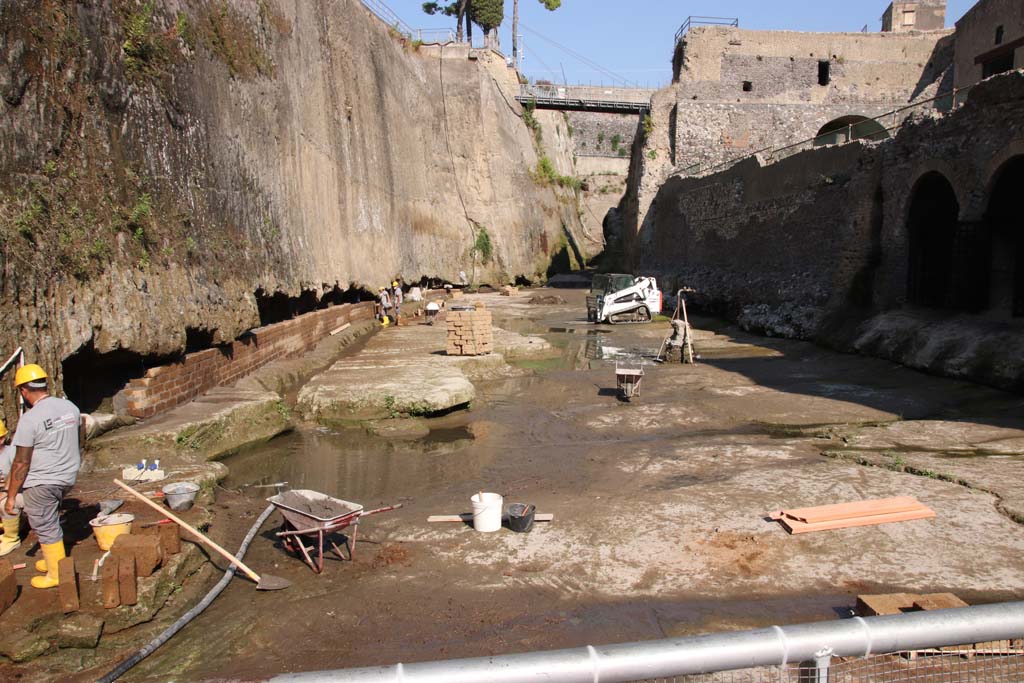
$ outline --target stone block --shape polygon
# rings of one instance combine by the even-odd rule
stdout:
[[[26,662],[46,653],[50,648],[49,641],[36,634],[31,633],[21,628],[14,628],[9,630],[0,631],[0,653],[16,663]]]
[[[15,602],[18,593],[17,580],[11,563],[7,558],[0,561],[0,615]]]
[[[104,622],[102,618],[86,613],[79,613],[65,619],[61,622],[57,632],[57,644],[59,648],[73,648],[92,649],[96,647],[102,633]]]
[[[60,560],[58,566],[58,574],[59,578],[58,591],[59,599],[62,611],[66,614],[78,611],[79,607],[79,595],[77,575],[73,557],[65,557]]]
[[[172,523],[160,525],[156,528],[159,530],[159,535],[162,553],[164,558],[179,553],[181,549],[180,528],[178,524]]]
[[[112,556],[108,556],[103,565],[101,572],[101,591],[103,608],[110,609],[120,606],[120,592],[118,570],[118,559]]]
[[[123,557],[116,558],[113,555],[108,558],[108,562],[116,560],[118,571],[118,579],[120,599],[121,604],[128,606],[137,604],[138,600],[137,593],[137,576],[134,556],[129,554]]]
[[[124,534],[118,536],[112,548],[112,554],[120,558],[130,556],[134,558],[137,575],[141,577],[149,577],[159,566],[163,558],[160,539],[158,535],[145,535]]]

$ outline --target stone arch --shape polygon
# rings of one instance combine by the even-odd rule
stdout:
[[[830,120],[818,130],[814,140],[814,145],[819,146],[842,143],[858,139],[875,140],[881,140],[891,137],[886,129],[876,121],[861,115],[847,115]]]
[[[991,238],[990,279],[989,297],[990,307],[994,312],[1007,314],[1017,317],[1024,317],[1024,153],[1005,161],[994,174],[989,188],[985,219]]]
[[[918,179],[911,191],[907,221],[908,247],[908,301],[913,304],[932,307],[951,308],[954,304],[954,274],[959,205],[955,191],[945,175],[935,171],[928,171]]]

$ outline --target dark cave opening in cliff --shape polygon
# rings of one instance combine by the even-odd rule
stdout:
[[[992,244],[989,271],[991,275],[989,293],[990,307],[997,312],[1008,312],[1014,317],[1024,317],[1024,214],[1021,210],[1019,193],[1024,189],[1024,156],[1016,156],[998,170],[991,192],[985,218],[990,231]]]
[[[352,304],[375,300],[374,294],[363,288],[352,286],[346,289],[342,289],[339,285],[336,284],[328,290],[325,284],[325,292],[321,295],[318,309],[324,309],[334,305]]]
[[[909,255],[908,272],[908,301],[913,304],[938,308],[953,308],[953,278],[959,206],[954,190],[947,179],[938,172],[928,172],[918,181],[913,190],[908,218]]]
[[[64,393],[83,412],[114,412],[113,398],[133,379],[141,378],[149,367],[166,364],[180,359],[180,355],[148,355],[122,349],[105,352],[97,351],[91,340],[61,362]]]

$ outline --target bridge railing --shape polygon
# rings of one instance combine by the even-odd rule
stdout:
[[[675,35],[675,42],[678,43],[682,38],[692,27],[702,25],[708,25],[723,26],[737,28],[739,27],[739,18],[699,16],[688,16]]]
[[[626,102],[640,104],[648,104],[654,91],[653,89],[574,85],[548,84],[524,84],[520,86],[520,96],[527,99],[531,98]]]

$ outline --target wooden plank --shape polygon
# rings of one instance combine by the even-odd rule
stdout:
[[[923,505],[913,497],[897,497],[891,498],[861,501],[794,509],[785,509],[772,513],[773,520],[783,516],[809,523],[816,523],[879,514],[887,514],[915,510]]]
[[[886,594],[857,595],[855,612],[862,617],[899,614],[910,611],[914,611],[913,606],[915,601],[921,598],[919,594],[901,593]]]
[[[914,601],[914,607],[920,610],[925,610],[930,611],[942,609],[967,607],[969,604],[962,600],[952,593],[935,593],[921,595],[918,599]]]
[[[464,513],[457,515],[434,515],[427,518],[427,523],[444,522],[472,522],[473,517],[472,513]],[[554,515],[550,513],[537,513],[534,517],[534,522],[548,522],[553,521]],[[507,521],[507,516],[503,516],[503,521]]]
[[[65,557],[60,560],[58,566],[58,593],[62,611],[66,614],[78,611],[79,607],[79,596],[77,578],[74,561],[73,557]]]
[[[9,560],[5,559],[0,560],[0,615],[15,602],[18,593],[17,580],[14,573],[14,569]]]
[[[863,517],[822,522],[812,524],[786,518],[779,520],[790,533],[795,534],[881,524],[931,518],[937,515],[929,507],[914,511],[867,516]]]

